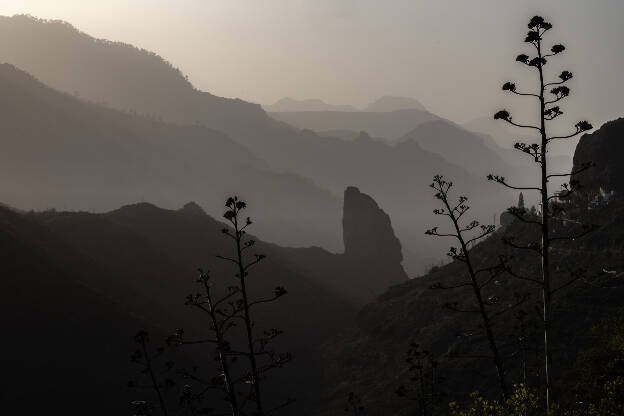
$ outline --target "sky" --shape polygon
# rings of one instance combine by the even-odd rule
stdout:
[[[236,97],[262,104],[270,104],[285,96],[301,99],[318,98],[330,103],[362,106],[383,95],[413,96],[433,112],[461,123],[479,117],[488,117],[501,107],[524,110],[523,104],[499,91],[503,81],[518,80],[520,89],[529,90],[536,80],[529,71],[514,61],[516,54],[530,51],[523,42],[528,18],[540,13],[554,24],[550,40],[567,46],[567,52],[552,63],[551,73],[554,77],[564,68],[576,74],[571,86],[573,93],[566,105],[569,124],[584,118],[597,123],[624,115],[624,83],[619,78],[624,67],[624,0],[614,0],[247,0],[0,0],[0,15],[30,14],[36,17],[65,20],[94,37],[126,42],[156,52],[181,69],[198,88],[224,97]]]

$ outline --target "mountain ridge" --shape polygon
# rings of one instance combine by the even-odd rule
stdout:
[[[294,112],[307,111],[358,111],[355,107],[348,105],[341,105],[329,104],[319,99],[309,99],[297,100],[289,97],[285,97],[270,105],[263,105],[263,109],[268,112],[289,112],[296,111]]]
[[[18,208],[38,209],[71,207],[77,209],[102,211],[126,203],[147,198],[161,205],[176,206],[180,201],[201,198],[202,205],[215,213],[223,198],[235,188],[268,215],[265,230],[275,229],[274,240],[288,241],[288,234],[273,226],[274,222],[300,224],[293,209],[300,202],[315,208],[324,217],[326,235],[301,235],[298,244],[318,243],[339,248],[339,236],[331,243],[331,236],[339,221],[339,198],[299,175],[271,171],[266,162],[220,132],[203,126],[168,123],[103,107],[51,89],[30,75],[9,64],[1,64],[0,69],[0,115],[5,131],[1,139],[3,146],[0,186],[4,193],[6,202]],[[11,178],[21,178],[19,187]],[[200,191],[201,187],[208,187],[211,192]],[[283,204],[268,206],[281,199]],[[283,207],[278,212],[273,206]]]
[[[271,118],[258,106],[225,99],[216,99],[212,95],[193,89],[180,73],[149,52],[111,42],[99,42],[64,25],[20,17],[0,19],[0,55],[55,88],[72,92],[95,102],[107,101],[109,105],[159,117],[167,121],[208,127],[221,132],[245,147],[272,170],[256,177],[250,171],[244,176],[262,187],[252,187],[245,181],[234,181],[235,175],[220,175],[230,183],[217,183],[217,187],[248,192],[247,199],[263,209],[263,217],[273,225],[281,220],[267,207],[282,207],[281,216],[290,216],[291,231],[279,226],[262,228],[263,233],[272,240],[301,245],[320,245],[333,250],[339,250],[339,196],[347,185],[357,186],[370,192],[393,218],[406,253],[412,258],[405,261],[412,274],[424,267],[424,258],[430,258],[436,248],[424,243],[421,231],[431,220],[428,187],[430,177],[442,172],[457,178],[468,194],[484,197],[483,218],[491,218],[506,204],[499,188],[481,187],[483,179],[471,175],[435,155],[413,146],[402,147],[362,140],[345,141],[339,138],[321,136],[309,130],[302,130]],[[409,127],[399,129],[393,119],[388,119],[387,126],[397,129],[397,135],[413,127],[418,114],[428,120],[437,116],[417,110],[400,110],[389,113],[342,113],[368,118],[374,114],[407,120]],[[213,214],[226,192],[212,192],[210,204],[201,203]],[[195,195],[166,195],[175,202],[169,206],[176,206],[188,200],[198,200],[196,189]],[[303,183],[315,198],[310,198],[292,191],[294,185]],[[281,184],[282,194],[266,189],[271,182]],[[301,205],[309,205],[311,209],[305,211],[306,218],[296,218]],[[56,44],[61,54],[50,54],[49,43]],[[366,129],[359,120],[353,127],[359,132]],[[148,197],[149,200],[162,204],[160,198]],[[61,38],[56,32],[59,25],[64,34]],[[24,38],[29,41],[20,47],[19,40]],[[140,81],[136,84],[128,84],[134,78]],[[197,188],[197,178],[191,178]],[[110,73],[117,77],[111,82]],[[53,205],[64,206],[62,202]]]

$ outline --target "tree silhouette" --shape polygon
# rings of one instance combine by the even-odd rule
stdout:
[[[269,410],[265,409],[261,388],[261,380],[268,371],[282,366],[293,358],[287,353],[277,354],[271,347],[272,341],[283,333],[278,328],[271,328],[259,334],[254,332],[255,324],[251,310],[259,305],[273,302],[288,293],[282,286],[276,287],[270,296],[260,299],[250,299],[248,281],[250,270],[266,258],[263,254],[254,254],[250,260],[246,255],[255,245],[255,241],[247,237],[247,230],[252,224],[250,217],[242,218],[241,213],[248,205],[236,197],[230,197],[226,202],[226,210],[224,217],[233,227],[222,229],[222,233],[234,242],[234,257],[220,256],[216,257],[235,266],[235,283],[222,290],[213,286],[216,280],[207,272],[199,268],[199,276],[196,281],[201,287],[201,291],[187,296],[184,303],[207,315],[209,336],[197,339],[189,339],[181,327],[166,339],[168,345],[174,347],[188,345],[205,344],[213,346],[217,364],[217,374],[207,379],[199,374],[197,365],[190,371],[184,368],[178,368],[175,374],[190,382],[181,390],[179,404],[192,414],[197,414],[197,404],[202,402],[209,391],[217,390],[224,392],[231,416],[251,415],[260,416],[271,414],[293,402],[288,400]],[[164,353],[164,348],[159,348],[155,354],[148,353],[148,334],[141,330],[134,340],[142,347],[133,354],[133,361],[144,365],[143,373],[151,377],[151,388],[156,392],[163,414],[167,415],[163,394],[163,388],[174,384],[169,378],[164,384],[159,381],[153,365],[153,359]],[[138,401],[136,408],[149,410],[148,402]],[[213,409],[199,408],[200,413],[205,414]],[[195,392],[191,384],[200,386],[201,390]],[[173,363],[167,362],[167,370],[173,369]],[[244,322],[244,328],[237,326],[235,322]],[[240,357],[246,359],[247,363],[241,363]]]
[[[167,339],[167,344],[175,346],[197,344],[210,344],[215,346],[215,358],[219,364],[218,369],[219,375],[204,383],[204,390],[191,399],[198,400],[210,389],[223,389],[226,395],[226,400],[229,404],[233,416],[238,416],[240,412],[236,387],[231,368],[231,361],[237,359],[231,356],[231,345],[227,338],[227,333],[236,326],[233,321],[239,314],[240,308],[233,299],[239,292],[239,288],[235,286],[228,286],[227,293],[219,298],[215,298],[212,288],[209,274],[200,269],[197,283],[201,284],[204,293],[188,294],[185,303],[203,312],[209,316],[210,320],[209,331],[214,335],[208,338],[197,340],[187,340],[182,329],[177,329],[174,334]],[[199,381],[197,377],[185,370],[179,371],[184,377]]]
[[[478,313],[485,331],[494,364],[496,368],[500,388],[503,396],[507,396],[507,387],[504,367],[502,357],[493,330],[492,317],[487,307],[498,304],[498,298],[494,296],[487,297],[483,294],[483,290],[492,283],[495,277],[503,273],[506,269],[502,259],[498,264],[478,269],[471,257],[470,246],[492,234],[496,230],[494,225],[482,225],[477,221],[473,220],[465,224],[462,218],[470,208],[467,204],[468,198],[461,195],[456,202],[449,199],[449,192],[452,187],[453,183],[444,179],[441,175],[436,175],[430,187],[436,191],[435,196],[442,203],[443,207],[433,210],[434,214],[448,217],[453,226],[453,231],[447,232],[440,232],[437,227],[427,230],[424,234],[441,237],[451,237],[459,243],[459,247],[450,247],[448,254],[453,260],[463,262],[468,272],[468,280],[462,281],[449,286],[445,286],[439,283],[432,287],[436,289],[455,289],[465,287],[472,287],[477,309],[473,310],[463,310],[454,305],[446,305],[451,309],[459,312]],[[496,312],[497,317],[506,310]]]
[[[547,155],[550,144],[555,141],[570,139],[592,129],[592,125],[586,121],[579,121],[571,133],[558,136],[549,136],[547,128],[549,122],[561,116],[563,112],[558,103],[570,95],[570,89],[565,84],[574,76],[568,71],[561,71],[558,80],[547,82],[545,71],[548,59],[563,52],[566,48],[560,44],[556,44],[546,51],[543,42],[544,35],[552,28],[552,24],[546,21],[541,16],[533,16],[528,25],[529,30],[524,41],[533,47],[535,55],[519,54],[515,60],[537,72],[539,79],[538,92],[519,92],[515,83],[507,82],[502,86],[503,90],[519,96],[526,96],[536,100],[540,124],[536,126],[515,121],[507,110],[501,110],[494,115],[494,119],[503,121],[513,126],[537,132],[540,140],[536,143],[520,142],[515,143],[514,148],[528,155],[539,166],[541,179],[539,185],[528,187],[511,185],[504,177],[491,174],[487,178],[511,189],[523,191],[534,191],[540,194],[541,207],[539,220],[527,217],[524,210],[519,207],[510,209],[509,212],[522,222],[535,225],[540,229],[541,239],[539,243],[525,245],[507,241],[512,246],[518,249],[533,251],[541,257],[541,279],[524,278],[541,286],[543,308],[544,352],[545,357],[544,364],[546,403],[547,412],[551,409],[552,396],[551,385],[552,379],[550,335],[551,327],[551,307],[553,294],[561,288],[553,288],[551,272],[551,255],[550,248],[553,241],[566,239],[571,240],[585,235],[590,229],[583,229],[577,235],[559,236],[551,236],[551,218],[562,208],[556,204],[556,200],[568,198],[579,189],[578,182],[571,178],[569,184],[564,184],[560,194],[550,195],[548,186],[549,180],[555,177],[571,177],[590,168],[593,164],[587,163],[568,173],[549,173]],[[571,281],[578,280],[578,276],[573,276]]]
[[[235,246],[235,257],[220,256],[216,257],[235,265],[235,276],[238,282],[237,292],[240,296],[236,311],[244,322],[246,345],[246,350],[238,352],[234,351],[230,353],[248,358],[249,370],[244,378],[244,383],[252,386],[247,398],[254,402],[257,416],[266,415],[261,390],[262,375],[274,368],[279,368],[292,359],[290,353],[278,354],[268,348],[271,342],[283,332],[275,328],[265,330],[261,336],[257,336],[253,330],[255,323],[252,317],[252,309],[258,305],[275,301],[287,293],[286,289],[280,286],[275,288],[272,296],[256,300],[249,299],[248,284],[249,270],[256,266],[267,257],[262,254],[254,254],[251,260],[247,260],[246,252],[255,246],[255,240],[248,238],[246,230],[252,223],[251,219],[247,217],[243,220],[241,212],[247,208],[247,204],[235,196],[227,199],[224,217],[231,225],[233,229],[227,228],[222,229],[223,234],[232,239]],[[263,358],[263,363],[259,362],[259,358]]]

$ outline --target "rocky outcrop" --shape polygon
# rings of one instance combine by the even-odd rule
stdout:
[[[403,257],[400,243],[394,233],[389,217],[371,197],[361,192],[356,187],[348,187],[344,193],[343,224],[344,253],[335,254],[318,247],[298,248],[283,248],[275,252],[277,262],[288,265],[294,270],[300,270],[331,291],[340,295],[351,304],[360,307],[373,301],[391,286],[407,281],[408,278],[401,264]]]
[[[593,162],[596,166],[575,176],[582,186],[584,191],[592,193],[598,192],[601,187],[607,192],[614,191],[618,194],[624,192],[624,164],[621,160],[624,156],[624,117],[605,123],[601,128],[590,134],[585,134],[580,140],[575,151],[573,163],[573,171],[579,169],[584,163]]]
[[[360,284],[364,286],[373,293],[380,293],[391,285],[400,283],[408,279],[401,264],[403,257],[400,243],[393,230],[390,218],[369,195],[362,193],[357,187],[348,187],[344,192],[343,224],[344,256],[348,259],[349,263],[358,269],[357,275],[361,278]]]
[[[343,236],[345,251],[345,255],[355,257],[366,257],[383,254],[385,261],[399,263],[403,260],[400,241],[394,234],[390,218],[369,195],[360,192],[358,188],[350,186],[344,191],[343,222]]]

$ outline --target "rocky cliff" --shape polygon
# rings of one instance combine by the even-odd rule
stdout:
[[[400,242],[395,235],[389,216],[379,207],[375,200],[368,195],[363,193],[358,188],[350,186],[344,191],[343,222],[343,237],[346,256],[366,258],[370,256],[382,256],[384,263],[400,263],[403,259]]]
[[[378,205],[375,200],[355,187],[348,187],[344,193],[343,220],[343,237],[345,249],[344,255],[349,263],[358,270],[354,274],[362,278],[357,284],[365,287],[373,293],[378,294],[389,287],[407,280],[407,276],[401,264],[403,258],[401,244],[399,240],[395,235],[390,218]]]
[[[348,187],[344,193],[343,222],[343,237],[345,248],[344,253],[334,254],[317,247],[303,248],[281,248],[277,262],[288,264],[301,270],[332,291],[341,294],[354,305],[361,306],[372,301],[390,287],[409,280],[401,263],[403,259],[401,245],[393,230],[390,218],[378,205],[373,198],[354,187]]]
[[[595,163],[595,167],[575,176],[585,190],[594,193],[601,187],[606,191],[614,191],[618,193],[624,192],[624,164],[622,160],[624,153],[624,117],[608,122],[592,133],[584,135],[580,140],[575,151],[573,163],[573,171],[579,169],[584,163],[591,162]]]

